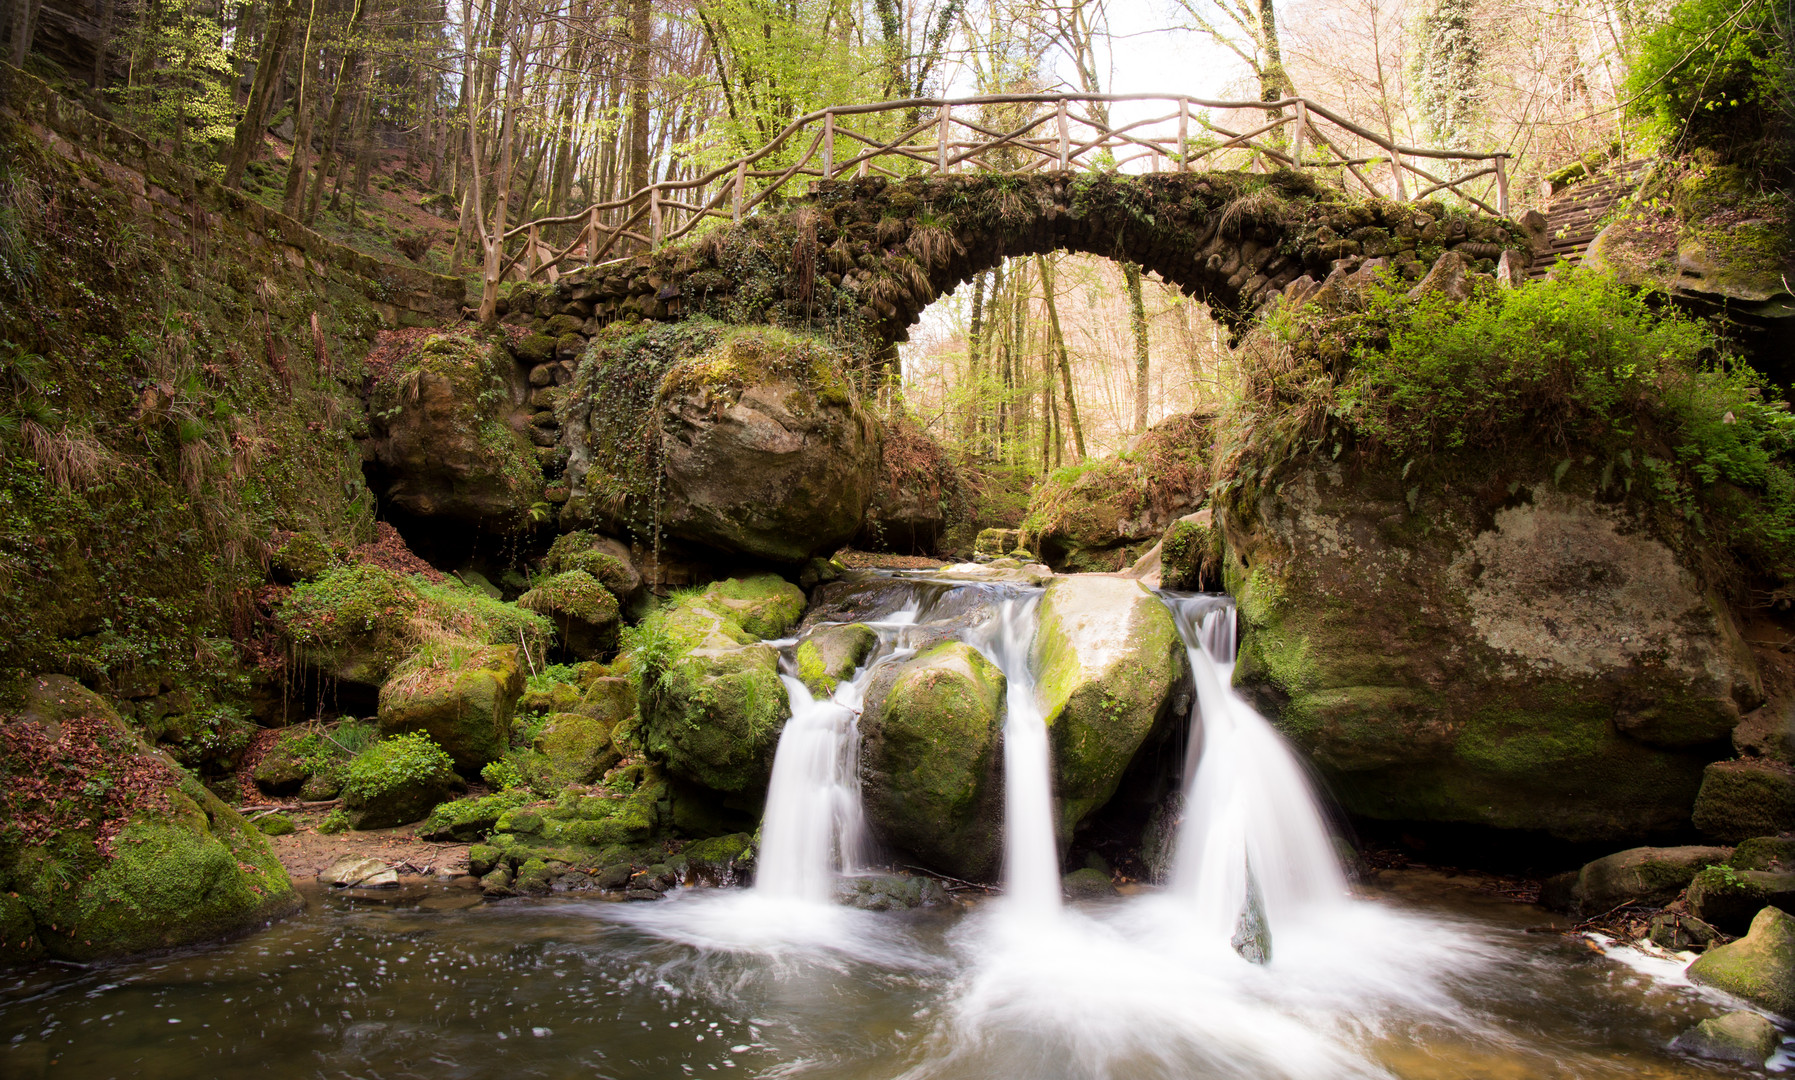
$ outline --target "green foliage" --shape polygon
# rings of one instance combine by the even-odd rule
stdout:
[[[560,664],[549,664],[526,678],[526,692],[548,692],[555,684],[579,684],[578,665]]]
[[[496,791],[504,791],[524,785],[524,778],[515,764],[507,758],[489,763],[481,769],[481,778]]]
[[[552,634],[552,627],[543,616],[490,597],[453,579],[433,583],[421,575],[406,575],[371,564],[360,563],[330,569],[317,579],[295,587],[276,615],[295,642],[304,646],[335,648],[366,638],[383,642],[398,652],[415,640],[455,638],[481,645],[515,644],[525,639],[533,651],[540,651]]]
[[[349,815],[341,806],[331,810],[316,828],[317,832],[324,835],[334,835],[348,831],[351,827]]]
[[[1472,0],[1436,0],[1423,16],[1419,29],[1420,45],[1414,66],[1417,95],[1422,114],[1437,144],[1468,150],[1481,98],[1480,70],[1484,51],[1478,39]]]
[[[344,793],[364,799],[371,799],[402,785],[421,782],[450,783],[453,779],[453,760],[424,732],[408,732],[380,740],[358,755],[350,762],[345,775]]]
[[[122,41],[113,48],[132,57],[131,77],[125,85],[107,90],[121,106],[127,125],[144,135],[171,139],[176,155],[197,168],[214,167],[220,151],[231,139],[238,109],[232,93],[237,76],[218,17],[239,5],[233,0],[220,4],[202,4],[189,0],[163,0],[147,7],[121,29]]]
[[[1705,147],[1737,161],[1768,160],[1788,162],[1787,110],[1793,78],[1786,53],[1788,26],[1778,26],[1777,5],[1771,0],[1684,0],[1658,26],[1640,39],[1625,83],[1634,115],[1642,120],[1648,133],[1669,147],[1685,150]]]

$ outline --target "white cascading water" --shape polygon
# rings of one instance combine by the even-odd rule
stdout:
[[[918,607],[913,603],[885,619],[865,624],[879,634],[880,642],[872,657],[839,684],[831,696],[818,701],[801,680],[787,673],[781,676],[788,692],[791,715],[780,735],[767,795],[754,888],[762,897],[821,903],[832,902],[836,876],[857,870],[863,856],[865,833],[858,772],[859,744],[858,719],[876,659],[884,656],[902,628],[914,624]]]
[[[1040,593],[1000,599],[995,617],[984,625],[973,643],[1006,675],[1006,711],[1003,732],[1005,803],[1005,865],[1006,909],[1019,915],[1050,917],[1061,908],[1061,881],[1051,788],[1051,756],[1048,731],[1037,695],[1030,659]]]
[[[1197,693],[1185,772],[1184,811],[1170,877],[1174,892],[1193,906],[1199,926],[1218,935],[1232,934],[1248,901],[1250,873],[1275,940],[1277,923],[1304,907],[1346,902],[1348,889],[1317,801],[1300,762],[1276,730],[1231,688],[1236,646],[1235,607],[1223,597],[1166,597],[1186,644]]]

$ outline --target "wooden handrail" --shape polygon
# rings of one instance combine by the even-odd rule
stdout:
[[[1182,173],[1204,158],[1242,150],[1287,167],[1343,168],[1374,197],[1388,194],[1359,167],[1384,165],[1398,201],[1410,201],[1403,173],[1417,178],[1415,200],[1445,189],[1486,213],[1507,214],[1507,154],[1404,146],[1303,97],[1287,97],[1272,101],[1215,100],[1172,94],[1035,93],[913,98],[827,107],[794,119],[763,145],[699,174],[682,179],[660,179],[627,196],[591,204],[568,214],[535,218],[504,231],[501,243],[525,236],[525,250],[504,263],[507,273],[521,261],[529,278],[556,266],[584,243],[587,265],[596,265],[624,238],[655,246],[681,238],[710,217],[740,220],[799,176],[824,180],[875,172],[895,178],[904,174],[879,162],[892,158],[904,169],[942,174],[963,166],[990,172],[992,152],[1012,148],[1022,159],[1005,171],[1073,170],[1092,152],[1107,151],[1116,167],[1144,159]],[[1076,105],[1169,102],[1175,111],[1119,125],[1099,121]],[[844,118],[895,114],[913,116],[889,142],[843,123]],[[1237,134],[1192,110],[1260,110],[1268,121]],[[953,110],[1018,105],[1052,107],[1017,119],[955,116]],[[1349,155],[1319,126],[1322,122],[1382,152],[1384,156]],[[1483,165],[1463,176],[1442,178],[1407,159]],[[576,237],[559,251],[540,242],[543,228],[581,223]],[[763,168],[802,132],[815,128],[806,148],[784,167]],[[1189,135],[1193,116],[1202,129],[1223,137],[1220,143],[1193,148]],[[1493,177],[1494,207],[1463,185]],[[1177,139],[1135,133],[1176,119]],[[836,154],[838,137],[852,138],[864,148],[845,157]],[[603,225],[601,213],[624,210],[623,222]],[[1326,161],[1305,161],[1306,146],[1331,155]],[[1263,138],[1290,125],[1289,137],[1273,145]],[[748,180],[760,181],[757,192],[748,191]],[[1039,138],[1031,135],[1049,124],[1053,127]],[[1093,133],[1073,135],[1074,124]],[[956,138],[954,124],[968,134]]]

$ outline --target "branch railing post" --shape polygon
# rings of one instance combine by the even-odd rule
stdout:
[[[1069,125],[1066,102],[1062,96],[1057,103],[1057,124],[1059,144],[1058,153],[1058,167],[1061,172],[1068,171],[1070,167],[1069,151],[1070,147]]]
[[[737,161],[735,170],[732,213],[733,223],[740,224],[742,218],[745,196],[747,161]]]
[[[946,173],[948,165],[949,153],[948,145],[951,114],[951,106],[945,102],[940,106],[939,115],[937,145],[937,172]]]
[[[1181,97],[1179,101],[1177,158],[1179,166],[1178,172],[1189,172],[1188,151],[1188,125],[1189,101],[1188,97]]]
[[[824,114],[824,124],[822,178],[825,181],[833,179],[834,165],[835,122],[833,110],[827,110]]]
[[[1303,166],[1305,136],[1307,125],[1307,101],[1299,98],[1295,107],[1295,127],[1292,139],[1292,159],[1296,168],[1300,170]]]
[[[1507,153],[1497,153],[1494,162],[1497,192],[1497,209],[1499,214],[1505,216],[1509,214],[1508,180],[1506,164]]]
[[[663,214],[661,205],[660,186],[656,184],[649,187],[650,214],[650,227],[651,247],[659,247],[663,230]]]

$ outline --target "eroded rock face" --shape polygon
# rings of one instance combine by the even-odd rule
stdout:
[[[64,675],[31,679],[23,709],[0,720],[0,817],[10,828],[0,832],[0,965],[48,957],[83,962],[149,949],[174,947],[227,935],[297,910],[301,902],[264,836],[188,774],[132,733],[108,702]]]
[[[972,646],[956,641],[941,643],[874,676],[862,717],[862,793],[868,824],[881,843],[911,854],[931,867],[968,880],[992,880],[1001,866],[1002,818],[999,742],[1006,682],[1002,673]]]
[[[1761,700],[1755,664],[1726,606],[1623,506],[1595,498],[1596,472],[1519,457],[1507,462],[1442,461],[1404,479],[1395,470],[1351,474],[1330,464],[1302,468],[1250,503],[1233,502],[1221,514],[1229,548],[1224,572],[1241,609],[1242,647],[1235,683],[1307,751],[1350,811],[1381,819],[1458,822],[1547,831],[1571,840],[1624,839],[1686,826],[1705,765],[1742,714]]]
[[[1053,578],[1040,603],[1036,633],[1031,648],[1031,663],[1037,677],[1037,695],[1051,733],[1061,841],[1066,842],[1080,821],[1113,797],[1123,772],[1153,727],[1172,710],[1190,681],[1189,660],[1170,612],[1160,600],[1131,578],[1080,574]]]

